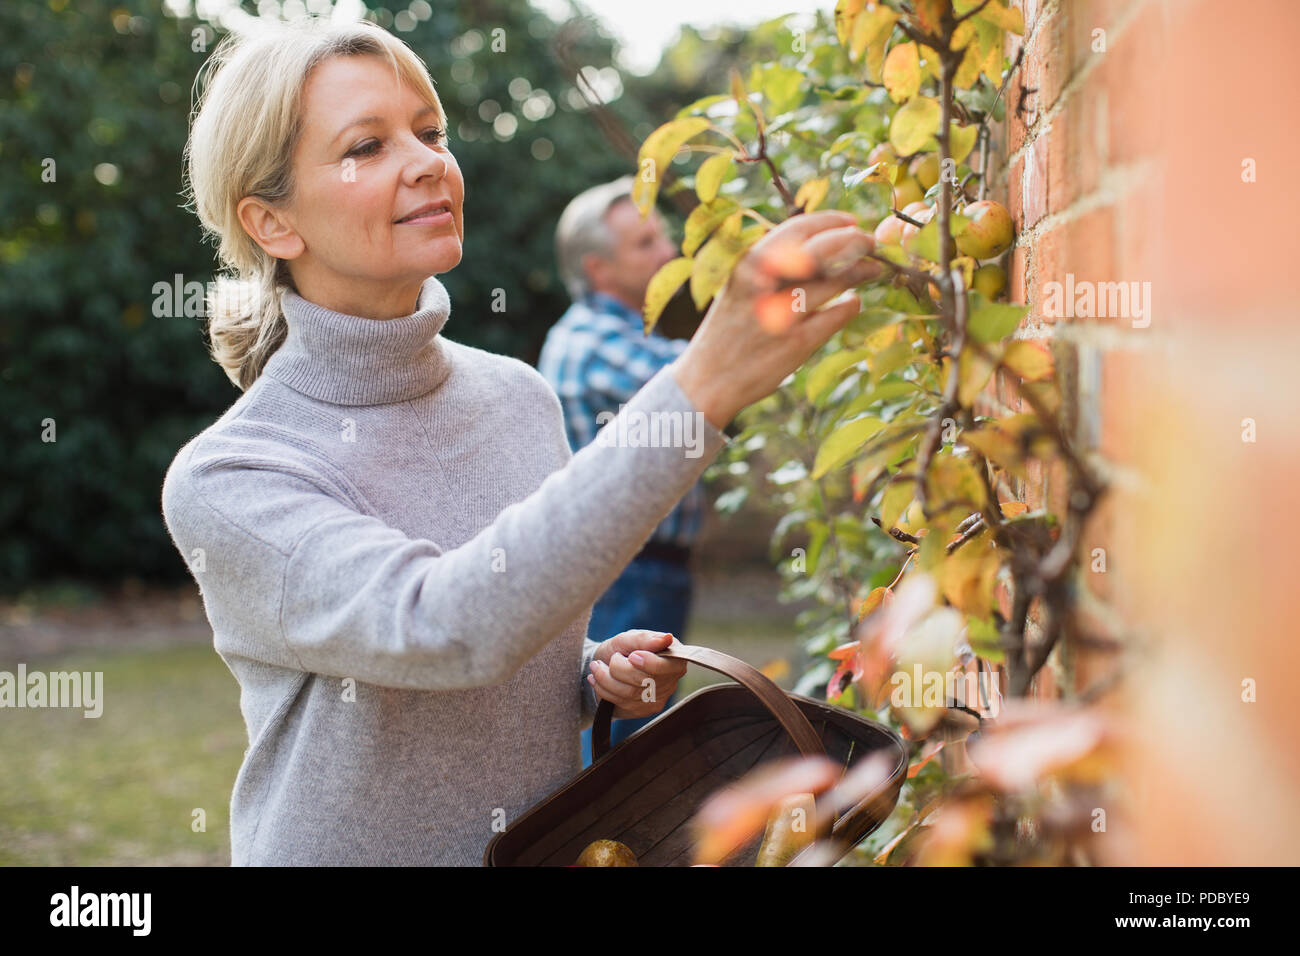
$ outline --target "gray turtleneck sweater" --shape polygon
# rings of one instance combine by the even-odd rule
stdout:
[[[281,298],[289,333],[256,381],[218,420],[181,448],[166,473],[160,501],[167,528],[199,586],[217,651],[237,679],[250,743],[235,782],[230,809],[232,864],[478,864],[493,833],[581,771],[579,732],[592,721],[596,700],[584,676],[596,644],[585,635],[592,606],[729,439],[689,402],[667,366],[649,382],[587,448],[570,453],[558,399],[539,373],[523,362],[450,341],[440,334],[451,312],[445,287],[433,276],[422,285],[417,313],[392,320],[365,319],[326,310],[288,290]]]

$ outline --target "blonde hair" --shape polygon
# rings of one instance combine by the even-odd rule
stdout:
[[[313,68],[332,56],[369,55],[383,57],[400,77],[437,110],[445,128],[445,115],[423,61],[405,43],[370,21],[334,22],[302,17],[292,22],[264,21],[254,32],[226,34],[199,72],[189,138],[185,150],[185,195],[208,237],[217,239],[219,265],[228,271],[214,282],[207,306],[211,356],[240,390],[249,389],[285,338],[288,329],[280,307],[280,292],[293,286],[286,262],[270,256],[246,233],[237,216],[238,202],[251,195],[274,205],[289,201],[293,195],[292,157],[302,131],[301,93]]]

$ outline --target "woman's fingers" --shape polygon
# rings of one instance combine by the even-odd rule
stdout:
[[[755,304],[755,312],[759,325],[770,334],[783,335],[795,325],[808,323],[821,307],[854,286],[878,277],[881,267],[876,263],[868,261],[855,266],[847,273],[834,279],[820,280],[761,295]]]
[[[589,678],[599,698],[609,700],[617,709],[632,710],[645,706],[641,700],[639,687],[633,687],[613,677],[610,673],[608,666],[596,661]]]
[[[774,258],[771,254],[790,243],[801,244],[822,231],[856,225],[858,219],[850,213],[834,210],[824,210],[790,217],[759,239],[750,250],[756,261],[762,261],[766,265],[778,265],[767,260]]]
[[[612,702],[630,707],[654,703],[668,698],[676,688],[677,682],[685,674],[686,662],[662,658],[646,652],[636,654],[643,661],[639,666],[620,653],[614,654],[607,666],[599,661],[593,662],[592,672],[594,679],[593,683]],[[648,690],[651,700],[642,699]]]
[[[648,687],[653,693],[655,699],[667,698],[686,669],[686,662],[662,658],[646,652],[639,652],[635,655],[645,661],[639,665],[621,654],[615,654],[608,663],[611,677],[627,686],[638,699]],[[646,685],[645,680],[654,681],[651,685]]]

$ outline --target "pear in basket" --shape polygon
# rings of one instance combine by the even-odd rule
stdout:
[[[597,840],[588,845],[582,852],[574,865],[584,867],[634,867],[638,866],[635,854],[625,845],[617,841],[609,840]]]
[[[815,796],[810,792],[803,792],[784,797],[775,807],[769,817],[755,863],[759,867],[784,867],[800,852],[814,841],[815,813]]]

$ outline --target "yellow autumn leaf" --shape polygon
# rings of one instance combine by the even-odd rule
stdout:
[[[672,260],[659,269],[651,279],[646,290],[643,320],[645,334],[649,336],[667,304],[690,275],[695,261],[687,257],[680,257]]]
[[[985,533],[968,541],[950,555],[943,562],[940,583],[944,596],[963,613],[982,618],[988,616],[992,610],[994,585],[1000,563],[999,553],[993,548],[992,537]]]
[[[837,39],[841,45],[846,45],[857,18],[866,5],[866,0],[837,0],[833,15]]]
[[[996,366],[996,361],[986,358],[981,354],[968,348],[961,353],[959,364],[959,376],[958,399],[963,406],[970,406],[988,383]]]
[[[999,427],[985,427],[977,430],[963,431],[961,438],[962,443],[968,446],[996,465],[1003,468],[1016,477],[1024,477],[1026,473],[1018,440]]]
[[[693,256],[711,233],[730,217],[741,209],[739,204],[730,198],[722,197],[698,205],[691,211],[685,223],[682,250],[685,255]]]
[[[920,88],[921,80],[921,71],[918,47],[916,43],[910,42],[896,45],[887,53],[883,67],[883,81],[892,100],[897,103],[903,102],[916,95]]]
[[[733,168],[733,155],[729,152],[713,155],[703,162],[696,173],[696,191],[702,203],[708,203],[714,200],[725,177]]]
[[[638,170],[633,187],[633,197],[644,219],[653,206],[664,174],[679,149],[689,140],[712,125],[707,118],[695,116],[669,121],[650,134],[642,144],[638,153]]]
[[[917,96],[910,100],[896,112],[891,122],[889,136],[890,142],[900,156],[910,155],[922,149],[929,139],[937,131],[941,118],[941,106],[934,98]]]
[[[1019,8],[1009,7],[1001,0],[991,0],[988,4],[981,10],[976,19],[981,19],[989,22],[1004,30],[1023,36],[1024,32],[1024,20],[1023,13]]]
[[[810,212],[816,209],[826,197],[829,187],[829,178],[822,177],[804,183],[797,192],[795,198],[796,206],[802,208],[804,212]]]
[[[848,42],[850,60],[856,62],[868,48],[874,46],[880,49],[882,57],[885,44],[895,24],[899,18],[898,14],[882,3],[869,3],[854,19]]]
[[[1052,354],[1044,343],[1021,340],[1010,342],[1001,361],[1026,381],[1035,382],[1051,378],[1054,372]]]

